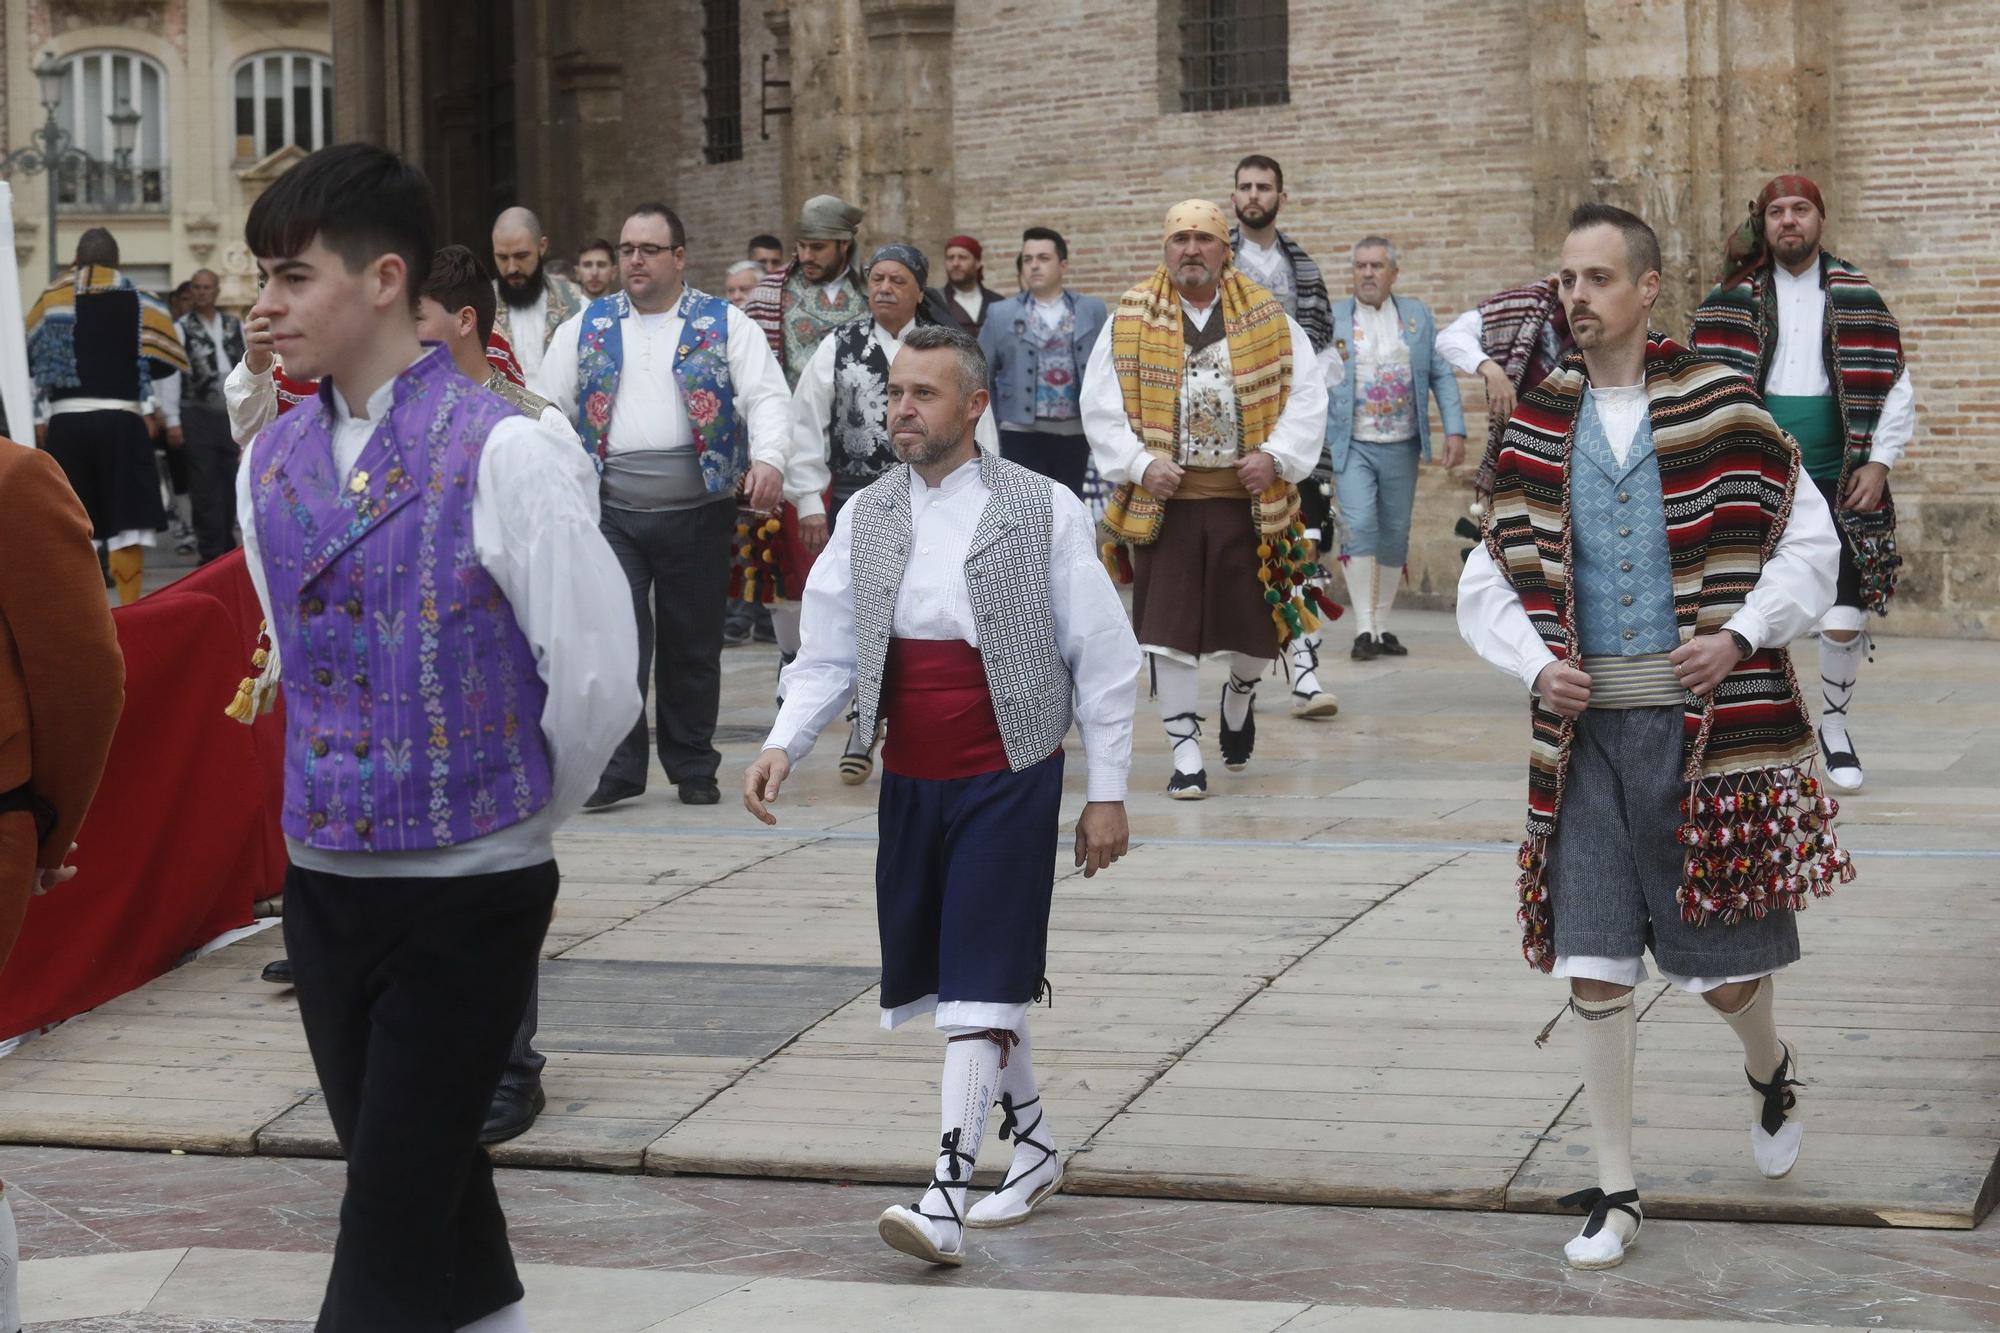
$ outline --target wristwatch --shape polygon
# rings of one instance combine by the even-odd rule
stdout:
[[[1755,650],[1747,638],[1733,629],[1724,630],[1736,643],[1740,660],[1747,660]]]

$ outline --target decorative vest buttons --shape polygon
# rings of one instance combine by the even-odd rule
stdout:
[[[313,739],[310,747],[311,753],[316,757],[324,757],[330,752],[330,744],[322,737]]]

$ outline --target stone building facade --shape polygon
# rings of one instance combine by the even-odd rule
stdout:
[[[1782,169],[1812,173],[1829,198],[1829,245],[1872,272],[1901,318],[1919,392],[1919,435],[1897,479],[1908,568],[1891,627],[1904,632],[1993,636],[2000,628],[2000,363],[1980,343],[2000,311],[1999,118],[1990,99],[2000,8],[1974,0],[1460,0],[1448,6],[1359,0],[1061,0],[427,0],[332,0],[340,129],[404,147],[440,177],[453,234],[477,245],[494,208],[517,198],[540,209],[559,248],[614,228],[631,202],[662,197],[687,219],[693,279],[712,284],[753,231],[785,231],[803,196],[833,190],[866,206],[865,242],[910,238],[936,254],[945,236],[967,230],[988,242],[990,282],[1001,289],[1021,227],[1052,224],[1071,240],[1073,285],[1110,298],[1151,268],[1163,207],[1188,194],[1224,199],[1235,159],[1256,150],[1284,163],[1291,201],[1281,224],[1319,258],[1340,293],[1349,246],[1373,231],[1395,238],[1403,256],[1400,291],[1426,299],[1444,321],[1491,291],[1547,272],[1572,204],[1598,197],[1636,209],[1659,228],[1668,258],[1659,325],[1676,334],[1718,270],[1723,241],[1761,181]],[[1418,598],[1447,602],[1465,544],[1449,535],[1469,496],[1468,470],[1424,476],[1409,577]],[[1474,446],[1483,435],[1480,385],[1464,381]],[[1222,29],[1263,13],[1254,38]],[[1215,41],[1265,49],[1220,57]]]
[[[103,173],[72,175],[61,181],[55,257],[66,262],[83,228],[105,225],[117,235],[127,269],[145,286],[166,289],[205,266],[222,275],[224,305],[245,307],[255,296],[254,265],[240,240],[248,205],[270,180],[301,153],[333,141],[333,80],[328,0],[5,0],[0,9],[5,77],[0,102],[0,145],[16,149],[47,119],[32,68],[50,52],[72,68],[57,118],[94,157],[111,157],[108,117],[123,99],[141,113],[133,178],[120,182]],[[24,293],[40,292],[49,278],[46,173],[14,180],[16,252]]]

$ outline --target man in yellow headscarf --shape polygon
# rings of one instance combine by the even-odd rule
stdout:
[[[1230,678],[1221,691],[1221,751],[1227,768],[1242,770],[1254,750],[1254,690],[1285,642],[1317,624],[1303,597],[1308,552],[1298,521],[1298,482],[1307,478],[1321,452],[1327,403],[1325,381],[1306,332],[1269,293],[1234,269],[1225,214],[1212,202],[1196,199],[1177,204],[1165,218],[1163,264],[1119,301],[1109,332],[1094,345],[1084,377],[1081,416],[1099,474],[1116,487],[1104,517],[1107,553],[1115,542],[1132,551],[1135,634],[1152,663],[1157,696],[1175,758],[1168,796],[1200,800],[1207,792],[1197,708],[1199,658],[1227,654]]]

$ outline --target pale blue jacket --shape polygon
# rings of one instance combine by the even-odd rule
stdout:
[[[1030,429],[1035,421],[1035,387],[1039,371],[1038,352],[1026,339],[1027,323],[1032,317],[1030,294],[1022,293],[992,304],[977,338],[988,360],[992,411],[1000,427]],[[1073,351],[1080,401],[1081,377],[1095,342],[1104,329],[1109,315],[1102,299],[1066,291],[1074,311]]]
[[[1431,460],[1428,394],[1434,394],[1446,434],[1463,435],[1466,430],[1458,382],[1449,363],[1433,354],[1436,334],[1435,318],[1425,303],[1414,298],[1392,296],[1405,342],[1410,351],[1413,384],[1417,396],[1416,413],[1423,460]],[[1334,342],[1344,364],[1342,380],[1329,384],[1326,438],[1332,468],[1337,474],[1344,466],[1352,437],[1356,368],[1353,331],[1356,302],[1350,295],[1333,306]]]

